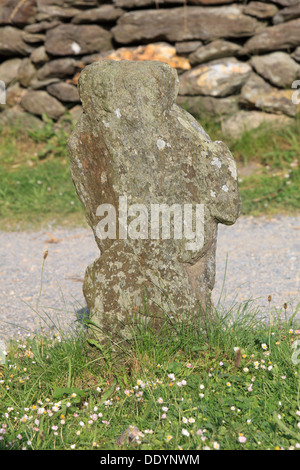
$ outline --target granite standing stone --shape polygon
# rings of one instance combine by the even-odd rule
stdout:
[[[218,223],[233,224],[239,215],[240,202],[235,161],[226,145],[219,141],[213,142],[200,125],[191,115],[175,104],[179,86],[178,73],[166,63],[151,61],[123,61],[103,60],[87,66],[80,74],[79,91],[84,110],[68,142],[72,177],[79,197],[85,208],[87,218],[100,251],[100,257],[86,269],[83,289],[91,319],[100,329],[90,326],[89,331],[104,343],[107,333],[116,341],[128,338],[131,334],[130,325],[139,318],[155,327],[171,318],[208,316],[211,312],[211,294],[215,280],[215,257]],[[196,229],[192,238],[184,229],[182,239],[178,234],[178,219],[170,217],[170,234],[163,232],[168,226],[165,218],[158,232],[152,216],[159,204],[165,204],[170,210],[183,209],[183,204],[191,204]],[[108,237],[104,238],[99,226],[108,215],[113,216],[115,210],[115,225],[108,222]],[[202,216],[195,221],[196,207],[203,209]],[[123,209],[126,198],[128,210]],[[104,206],[108,212],[104,214]]]

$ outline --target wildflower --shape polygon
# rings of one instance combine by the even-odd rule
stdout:
[[[57,431],[58,427],[59,426],[53,425],[51,428],[52,430]]]
[[[170,435],[169,435],[166,437],[166,441],[168,442],[174,437]]]
[[[187,418],[183,417],[182,420],[182,421],[185,425],[188,421]]]
[[[97,386],[96,391],[100,393],[101,392],[101,388],[99,386],[98,388]]]
[[[229,382],[228,382],[225,384],[229,387],[231,387],[231,383]]]
[[[188,422],[192,424],[193,423],[195,423],[195,419],[193,418],[189,418]]]
[[[72,393],[71,397],[74,398],[78,395],[76,393]]]
[[[219,450],[220,449],[220,445],[216,442],[215,443],[214,441],[213,446],[215,450]]]
[[[202,391],[205,387],[202,383],[199,387]]]
[[[73,444],[69,447],[71,447],[71,449],[75,449],[76,444]]]
[[[182,429],[182,435],[189,437],[188,436],[190,435],[189,431],[185,430],[187,429]]]
[[[260,345],[262,346],[261,347],[265,350],[267,349],[267,345],[264,343]]]
[[[239,442],[241,443],[245,443],[247,439],[246,438],[243,434],[240,433],[238,439]]]
[[[161,397],[159,397],[157,401],[158,401],[158,403],[162,404],[163,402],[163,398]]]
[[[168,407],[163,406],[162,409],[165,413],[166,412],[168,411]]]
[[[223,366],[223,362],[221,360],[219,363],[220,366]]]
[[[205,395],[203,393],[199,393],[199,397],[202,398],[204,398]]]
[[[186,366],[187,368],[191,368],[192,366],[192,364],[191,363],[187,363]]]
[[[243,370],[244,372],[248,372],[250,370],[246,367],[244,367]]]
[[[80,420],[79,424],[82,428],[83,427],[86,425],[81,421]]]
[[[166,419],[167,416],[166,413],[163,413],[161,417],[161,419]]]
[[[168,374],[168,378],[172,379],[170,380],[175,380],[175,376],[172,372],[171,374]]]
[[[231,409],[233,412],[235,410],[235,406],[231,406],[230,410]]]
[[[81,432],[79,429],[77,432],[76,430],[76,435],[78,435],[79,436]]]

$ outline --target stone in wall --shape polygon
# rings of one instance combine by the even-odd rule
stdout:
[[[57,120],[66,110],[62,103],[55,98],[51,96],[45,91],[38,91],[30,90],[22,97],[21,104],[25,110],[35,115],[40,116],[45,113],[51,118]]]
[[[9,24],[18,26],[22,26],[34,23],[36,19],[36,0],[0,0],[0,25]]]
[[[48,93],[60,100],[60,101],[65,102],[77,103],[80,102],[79,95],[77,88],[73,85],[65,82],[56,82],[58,83],[53,83],[48,86],[47,85],[47,89]]]
[[[252,70],[249,64],[239,61],[235,58],[225,58],[200,65],[184,73],[180,77],[180,84],[179,95],[208,95],[216,97],[222,97],[234,94],[239,91],[249,76]]]
[[[138,41],[140,42],[162,40],[172,42],[197,39],[202,40],[210,40],[220,38],[250,37],[265,27],[264,25],[251,16],[244,15],[242,6],[236,5],[229,6],[213,7],[197,7],[189,6],[184,10],[180,8],[135,11],[126,13],[120,17],[116,25],[112,30],[114,38],[118,43],[127,44]]]
[[[178,95],[176,103],[182,107],[187,110],[196,117],[200,117],[200,119],[202,115],[208,115],[212,116],[216,119],[221,116],[227,115],[231,115],[237,113],[239,109],[239,95],[233,95],[222,98],[217,98],[210,96],[184,96]]]
[[[283,88],[290,88],[294,80],[295,80],[300,69],[300,64],[296,63],[286,52],[279,52],[281,51],[259,56],[253,56],[250,61],[250,63],[257,73],[263,77],[268,81],[275,86]]]
[[[57,20],[53,20],[55,21],[43,21],[25,26],[24,31],[32,33],[40,33],[53,28],[59,25],[61,23]]]
[[[297,0],[271,0],[275,3],[283,7],[286,7],[294,5],[299,1]]]
[[[250,111],[240,110],[230,117],[226,119],[221,121],[221,127],[223,134],[233,139],[238,139],[246,131],[252,130],[257,128],[261,125],[267,123],[272,125],[274,129],[279,126],[287,125],[291,124],[292,120],[289,116],[268,113],[261,111]]]
[[[8,108],[5,109],[6,112],[10,110],[8,109],[14,107],[14,109],[18,108],[20,112],[20,107],[24,113],[24,110],[19,106],[24,95],[26,94],[27,90],[19,85],[19,82],[9,85],[6,91],[6,103],[8,107]]]
[[[275,25],[281,23],[294,19],[299,18],[300,16],[300,2],[299,4],[298,2],[293,5],[282,10],[276,14],[273,18],[273,22]]]
[[[37,0],[37,10],[36,17],[37,21],[41,21],[64,20],[70,20],[76,15],[80,13],[79,9],[71,7],[66,7],[47,3],[42,0]]]
[[[147,60],[164,62],[168,64],[172,67],[181,70],[187,70],[191,68],[190,61],[186,58],[176,55],[176,48],[170,44],[166,43],[157,43],[153,44],[149,44],[145,46],[132,47],[126,48],[120,48],[114,51],[110,51],[107,53],[101,53],[101,59],[122,60],[129,60],[142,61]],[[90,63],[98,59],[94,55],[94,59],[89,62]]]
[[[31,59],[32,63],[40,66],[49,61],[50,59],[49,55],[47,54],[44,46],[39,46],[32,52],[30,56],[30,61]]]
[[[50,61],[46,63],[39,69],[37,73],[37,79],[42,80],[49,78],[64,78],[73,75],[77,69],[77,61],[73,58],[64,58],[62,59],[55,59]]]
[[[175,45],[176,50],[177,54],[185,57],[188,56],[195,51],[201,46],[203,45],[203,42],[201,41],[184,41],[180,42],[176,42]]]
[[[238,44],[231,42],[223,40],[216,40],[218,41],[213,41],[206,45],[200,46],[196,51],[189,55],[190,64],[194,65],[206,62],[225,57],[231,57],[236,55],[241,48]]]
[[[5,84],[7,86],[15,79],[17,78],[18,74],[18,70],[20,65],[22,61],[22,59],[18,58],[13,58],[5,61],[0,64],[0,78]]]
[[[84,10],[79,12],[73,17],[72,22],[73,24],[101,23],[112,22],[118,19],[125,11],[120,8],[116,7],[112,5],[103,5],[98,8],[88,10]]]
[[[292,55],[292,59],[293,58],[298,62],[300,62],[300,46],[297,48],[296,49]]]
[[[294,48],[300,45],[300,19],[296,19],[282,24],[280,24],[267,28],[263,31],[249,39],[240,52],[241,54],[260,53]]]
[[[111,37],[112,37],[111,33],[100,26],[96,25],[84,25],[62,24],[62,25],[47,31],[45,45],[46,52],[54,56],[63,56],[85,54],[110,50],[112,48]]]
[[[178,4],[182,5],[183,0],[113,0],[113,3],[118,7],[124,8],[127,9],[134,9],[136,8],[152,6],[152,7],[157,6],[161,7],[168,4]]]
[[[9,26],[5,26],[0,28],[0,56],[25,56],[29,54],[33,51],[33,47],[25,42],[23,39],[23,31],[15,27]]]
[[[291,116],[295,116],[300,110],[300,105],[295,105],[292,101],[292,96],[295,90],[289,89],[279,89],[274,87],[265,81],[264,79],[253,72],[242,88],[240,101],[242,104],[251,108],[257,108],[267,112],[276,113],[282,113]]]
[[[43,34],[34,34],[27,31],[24,31],[22,34],[22,38],[25,42],[34,46],[37,45],[39,45],[44,42],[45,38],[45,35]]]
[[[18,81],[22,86],[26,88],[30,86],[32,82],[36,80],[37,71],[35,67],[29,58],[24,58],[26,59],[23,59],[19,67],[18,72]]]
[[[278,7],[275,5],[263,2],[253,1],[250,2],[250,3],[246,5],[243,11],[246,14],[261,19],[265,19],[272,18],[278,11]]]

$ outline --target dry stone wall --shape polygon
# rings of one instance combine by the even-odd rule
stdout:
[[[55,120],[60,120],[67,109],[76,120],[82,110],[77,89],[78,77],[86,65],[104,58],[119,60],[157,60],[165,62],[177,69],[180,81],[180,87],[177,102],[195,114],[207,113],[221,120],[224,131],[236,136],[243,127],[254,127],[264,120],[276,121],[293,119],[299,112],[297,82],[300,78],[300,0],[248,1],[244,0],[7,0],[0,0],[0,78],[2,85],[2,102],[5,93],[5,104],[1,104],[0,124],[9,115],[24,112],[39,117],[44,113]]]

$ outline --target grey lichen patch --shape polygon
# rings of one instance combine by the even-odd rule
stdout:
[[[87,268],[83,289],[92,320],[102,327],[94,332],[103,342],[109,332],[116,340],[128,337],[129,326],[140,312],[144,320],[147,311],[149,324],[155,327],[161,323],[162,310],[173,315],[170,304],[179,316],[209,314],[211,307],[211,292],[214,286],[215,274],[215,257],[218,223],[233,224],[238,217],[240,208],[240,197],[237,183],[236,166],[232,155],[223,142],[213,142],[196,119],[175,104],[179,83],[176,70],[161,62],[139,62],[102,60],[85,67],[80,76],[79,89],[84,111],[69,139],[69,150],[72,176],[78,195],[85,207],[88,222],[92,228],[101,256]],[[156,239],[151,238],[152,221],[150,216],[152,204],[179,205],[182,209],[186,203],[194,207],[204,204],[203,220],[199,226],[203,236],[203,244],[193,245],[194,249],[186,249],[191,242],[182,225],[182,239],[174,236],[175,218],[170,214],[170,237],[164,240],[161,235]],[[118,237],[120,226],[116,219],[116,239],[101,239],[97,230],[99,219],[97,208],[102,204],[112,204],[119,215],[120,197],[126,196],[128,205],[142,204],[148,212],[148,237],[136,239]],[[193,213],[193,227],[195,222],[195,213]]]

